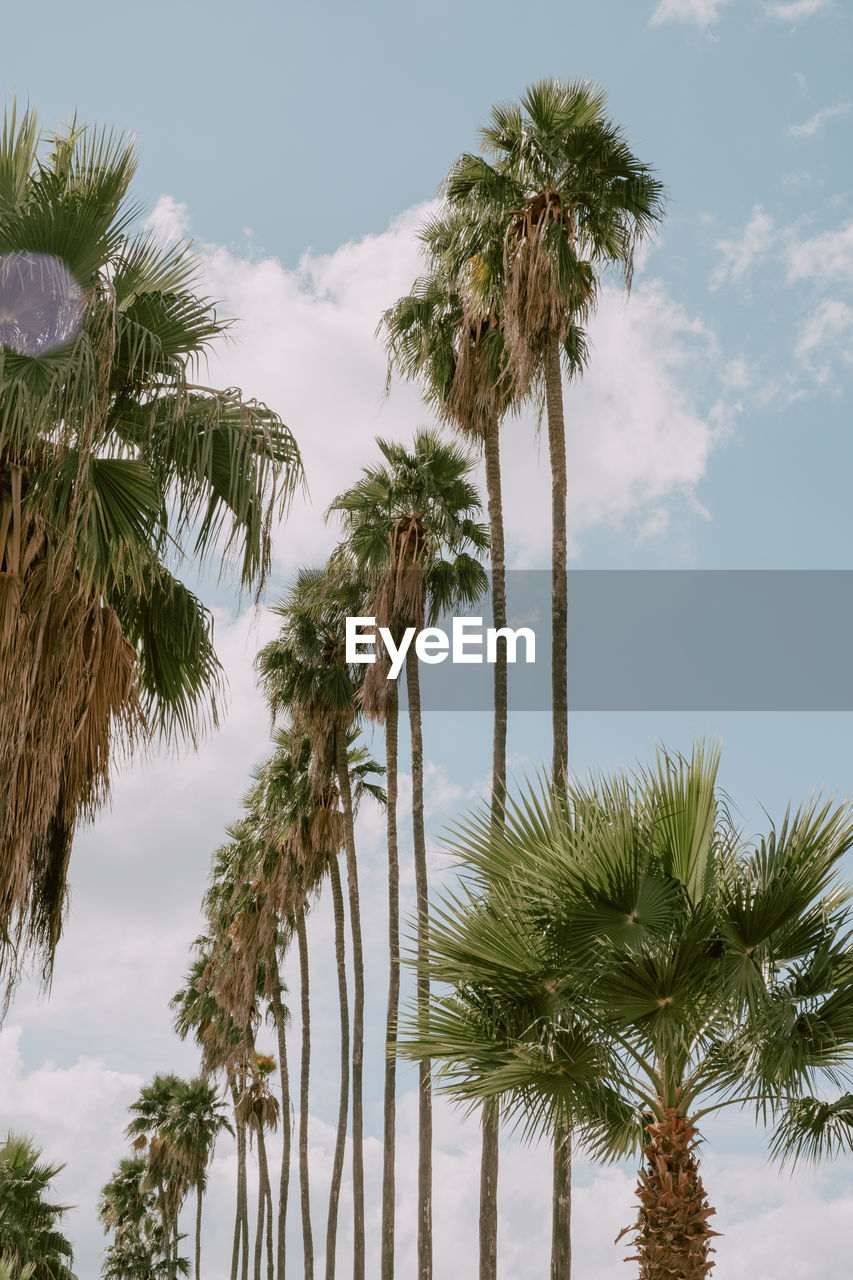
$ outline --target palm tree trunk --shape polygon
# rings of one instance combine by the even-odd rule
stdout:
[[[406,660],[406,673],[412,759],[412,817],[417,909],[417,1010],[419,1020],[426,1020],[429,1007],[429,982],[427,970],[428,923],[428,892],[424,816],[423,775],[423,745],[418,660],[414,649],[410,647]],[[423,1059],[419,1064],[418,1200],[418,1280],[432,1280],[432,1141],[431,1062]]]
[[[265,1191],[260,1154],[263,1141],[263,1131],[259,1128],[257,1132],[259,1170],[258,1177],[258,1209],[254,1249],[253,1280],[261,1280],[261,1273],[263,1250],[263,1239],[265,1215]]]
[[[353,1220],[354,1230],[353,1255],[353,1280],[365,1280],[365,1228],[363,1138],[363,1049],[364,1027],[364,967],[352,799],[348,766],[346,730],[339,727],[336,733],[336,769],[342,802],[353,952],[354,993],[352,1059]]]
[[[259,1217],[255,1259],[256,1280],[260,1280],[260,1274],[264,1227],[266,1223],[267,1280],[273,1280],[273,1235],[271,1187],[265,1141],[263,1129],[259,1127],[258,1134],[259,1189]]]
[[[310,998],[308,952],[304,908],[297,912],[296,921],[300,975],[302,1044],[301,1049],[299,1139],[299,1165],[305,1280],[313,1280],[314,1268],[313,1241],[311,1224],[308,1155],[309,1089],[310,1057]]]
[[[241,1090],[236,1075],[229,1069],[228,1078],[235,1118],[237,1153],[237,1200],[232,1251],[231,1280],[236,1280],[241,1263],[241,1243],[242,1245],[242,1257],[241,1280],[248,1280],[248,1260],[249,1254],[246,1155],[246,1125],[237,1116],[237,1105]]]
[[[499,1163],[499,1132],[500,1112],[497,1100],[488,1100],[483,1107],[480,1188],[479,1243],[479,1280],[497,1280],[497,1240],[498,1218],[497,1194]],[[499,423],[496,418],[487,429],[484,444],[490,539],[493,626],[499,629],[507,626],[504,536],[500,460]],[[493,758],[491,818],[493,827],[502,827],[506,794],[506,755],[508,708],[506,643],[502,640],[498,644],[493,674],[494,690]]]
[[[195,1280],[200,1280],[201,1235],[202,1210],[203,1191],[201,1181],[196,1186],[197,1198],[196,1227],[195,1238]]]
[[[162,1178],[157,1183],[158,1205],[163,1230],[164,1244],[168,1274],[174,1279],[176,1274],[175,1261],[173,1255],[172,1236],[164,1186]]]
[[[327,1223],[325,1271],[326,1280],[334,1280],[336,1259],[336,1239],[339,1201],[344,1161],[349,1099],[349,1064],[350,1042],[349,1013],[345,955],[345,922],[343,896],[337,854],[332,855],[329,866],[333,901],[335,948],[339,1000],[341,1036],[340,1088],[338,1124],[334,1151]]]
[[[567,769],[568,756],[567,625],[567,535],[566,524],[567,478],[566,447],[559,337],[551,335],[545,358],[545,384],[552,486],[552,709],[553,723],[553,772],[555,784],[559,782]]]
[[[273,947],[269,962],[272,967],[272,1006],[276,1029],[279,1055],[281,1094],[282,1152],[279,1188],[279,1202],[277,1232],[277,1254],[276,1273],[278,1280],[284,1280],[286,1260],[286,1226],[291,1150],[291,1109],[286,1039],[285,1012],[281,996],[282,990],[276,953]]]
[[[667,1108],[658,1122],[649,1126],[650,1141],[644,1149],[647,1165],[641,1170],[637,1192],[640,1204],[637,1224],[622,1231],[617,1239],[631,1231],[636,1233],[633,1240],[634,1258],[640,1263],[639,1280],[669,1280],[676,1275],[681,1280],[705,1280],[714,1264],[709,1260],[711,1239],[717,1234],[708,1227],[708,1220],[715,1212],[708,1204],[696,1156],[697,1128],[674,1108]]]
[[[399,865],[397,831],[398,747],[398,692],[395,683],[390,687],[385,715],[388,875],[389,909],[389,981],[386,1024],[386,1047],[385,1070],[381,1248],[381,1280],[394,1280],[396,1114],[396,1043],[400,988],[399,927]]]
[[[566,524],[567,478],[566,448],[559,338],[553,333],[546,349],[544,372],[552,485],[552,662],[553,778],[556,786],[565,783],[568,761],[567,615],[567,535]],[[554,1140],[554,1169],[551,1280],[569,1280],[571,1267],[570,1222],[571,1214],[571,1143],[569,1131],[558,1125]]]

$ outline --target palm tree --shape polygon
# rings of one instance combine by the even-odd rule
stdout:
[[[217,1136],[225,1130],[233,1135],[234,1131],[224,1112],[217,1088],[201,1076],[187,1082],[179,1081],[174,1090],[171,1110],[164,1128],[165,1135],[172,1147],[177,1163],[184,1168],[189,1185],[195,1188],[197,1200],[195,1242],[195,1280],[200,1280],[202,1202],[207,1180],[207,1169],[212,1159]]]
[[[592,82],[545,79],[527,88],[520,103],[493,106],[489,122],[480,132],[487,158],[464,154],[452,168],[444,188],[449,201],[476,219],[478,212],[503,223],[506,279],[505,314],[506,335],[520,389],[537,384],[545,391],[552,481],[552,606],[553,776],[560,781],[568,763],[566,452],[561,356],[570,376],[580,372],[586,361],[585,321],[595,304],[598,264],[617,266],[630,285],[634,247],[663,216],[663,189],[648,167],[638,162],[620,128],[605,115],[606,95]],[[558,1134],[555,1146],[554,1219],[552,1269],[554,1280],[566,1280],[570,1273],[570,1134]]]
[[[328,798],[330,782],[335,779],[342,806],[343,841],[346,857],[354,979],[352,1047],[352,1118],[354,1242],[354,1280],[364,1280],[365,1239],[363,1125],[364,970],[357,865],[353,818],[354,802],[348,764],[348,746],[351,726],[356,714],[357,674],[345,664],[345,616],[359,610],[363,596],[359,583],[328,570],[300,572],[293,589],[275,609],[283,621],[280,635],[259,652],[257,664],[261,686],[267,696],[273,719],[286,712],[295,731],[311,741],[311,773],[317,796]],[[337,1207],[344,1150],[340,1123],[346,1119],[343,1082],[330,1202],[326,1258],[327,1277],[334,1276]],[[339,974],[343,957],[338,953]],[[336,919],[341,914],[336,902]]]
[[[805,1094],[847,1072],[853,1040],[853,955],[849,888],[839,878],[838,860],[853,843],[853,809],[812,802],[786,817],[752,845],[744,845],[716,791],[718,753],[696,746],[691,759],[663,755],[644,773],[597,778],[589,784],[532,789],[509,808],[505,830],[496,834],[486,813],[466,821],[453,843],[471,875],[433,917],[430,972],[453,991],[435,999],[407,1051],[440,1060],[444,1085],[461,1101],[497,1096],[529,1134],[571,1125],[594,1157],[613,1158],[642,1150],[645,1160],[638,1186],[639,1212],[632,1239],[643,1280],[700,1280],[710,1272],[711,1214],[699,1169],[698,1144],[702,1118],[725,1106],[751,1104],[780,1118],[775,1147],[785,1149]]]
[[[518,407],[503,334],[502,246],[495,230],[482,218],[474,224],[467,216],[446,212],[423,227],[420,235],[429,254],[429,271],[384,316],[381,324],[389,354],[389,367],[421,383],[425,400],[453,429],[482,447],[485,456],[493,626],[499,630],[507,626],[504,535],[500,453],[500,424],[507,412]],[[389,803],[390,970],[387,1033],[383,1199],[382,1280],[394,1280],[395,1043],[399,1001],[399,925],[396,818]],[[484,1105],[480,1198],[480,1280],[497,1280],[497,1198],[499,1113],[493,1102]],[[499,642],[494,667],[494,700],[492,810],[494,822],[501,823],[506,790],[507,658],[505,641]],[[396,769],[396,689],[389,699],[395,717],[386,716],[389,777],[392,763]]]
[[[266,1221],[267,1280],[273,1280],[273,1243],[272,1224],[273,1214],[271,1188],[266,1150],[265,1132],[276,1129],[281,1112],[280,1104],[269,1088],[269,1077],[276,1067],[273,1057],[253,1053],[249,1065],[250,1071],[249,1080],[238,1102],[238,1115],[247,1126],[250,1137],[254,1136],[257,1143],[259,1170],[258,1214],[254,1258],[254,1280],[261,1280],[264,1228]]]
[[[42,1151],[29,1137],[10,1132],[0,1149],[0,1256],[11,1271],[18,1273],[17,1280],[26,1280],[26,1272],[35,1280],[75,1280],[71,1268],[73,1261],[72,1246],[60,1230],[60,1223],[68,1208],[48,1200],[52,1183],[65,1166],[41,1160]]]
[[[104,1280],[168,1280],[171,1273],[171,1260],[166,1251],[162,1225],[157,1219],[156,1198],[147,1181],[147,1161],[141,1157],[122,1159],[115,1173],[102,1189],[98,1203],[98,1218],[107,1234],[112,1232],[113,1238],[106,1251],[102,1273]],[[188,1273],[187,1259],[179,1259],[178,1271],[182,1274]]]
[[[388,627],[397,640],[407,626],[422,627],[427,616],[433,623],[444,611],[480,598],[485,590],[485,572],[475,556],[488,546],[488,532],[477,521],[481,502],[469,477],[473,460],[463,448],[442,442],[435,432],[419,430],[412,448],[381,440],[377,441],[386,465],[364,469],[361,481],[335,499],[328,511],[341,514],[345,539],[341,554],[372,587],[369,606],[380,627]],[[409,649],[406,660],[406,679],[412,755],[412,814],[418,921],[418,1000],[425,1010],[429,996],[425,950],[428,919],[428,893],[423,802],[423,749],[419,674],[414,648]],[[432,1273],[432,1118],[429,1062],[424,1060],[419,1067],[418,1280],[430,1280]],[[365,677],[365,700],[381,707],[385,699],[387,665],[376,662]]]
[[[169,1003],[174,1015],[173,1026],[182,1040],[192,1032],[202,1054],[202,1073],[207,1076],[224,1070],[235,1113],[245,1074],[245,1036],[231,1014],[218,1002],[211,989],[214,984],[211,975],[217,961],[216,945],[210,937],[200,936],[194,943],[195,958],[182,986]],[[235,1116],[237,1155],[237,1191],[231,1280],[237,1280],[242,1242],[244,1264],[248,1268],[248,1215],[246,1161],[246,1128]]]
[[[180,1208],[186,1194],[187,1182],[185,1172],[177,1159],[175,1149],[170,1137],[170,1127],[176,1092],[181,1083],[179,1077],[173,1073],[155,1075],[151,1083],[141,1089],[138,1097],[129,1107],[132,1117],[125,1131],[135,1150],[146,1152],[147,1185],[156,1192],[165,1253],[173,1280],[179,1268],[178,1247],[178,1219]]]
[[[43,137],[31,112],[16,120],[14,110],[0,129],[0,580],[0,911],[0,974],[9,986],[29,954],[40,957],[48,977],[63,916],[68,858],[76,822],[95,813],[107,794],[114,754],[157,732],[191,738],[216,715],[221,679],[208,611],[167,566],[178,558],[233,563],[243,587],[260,592],[268,572],[272,523],[285,509],[302,476],[295,439],[273,411],[233,390],[219,391],[195,383],[193,370],[226,327],[197,288],[198,264],[185,244],[163,249],[150,235],[129,232],[137,209],[126,199],[136,163],[130,140],[74,126],[50,138]]]

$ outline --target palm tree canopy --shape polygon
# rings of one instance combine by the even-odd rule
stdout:
[[[538,365],[550,340],[556,336],[564,343],[564,356],[570,372],[578,372],[585,362],[586,342],[582,324],[596,301],[598,264],[616,264],[630,283],[635,246],[659,223],[663,212],[663,187],[650,168],[635,157],[621,129],[605,114],[606,100],[603,91],[591,81],[544,79],[527,88],[519,103],[504,103],[493,106],[488,123],[480,130],[485,156],[463,154],[451,169],[444,186],[445,197],[475,223],[484,216],[503,224],[506,334],[520,388],[525,391],[538,374]]]
[[[185,1168],[188,1180],[196,1188],[205,1189],[207,1169],[212,1158],[216,1139],[223,1132],[234,1133],[226,1113],[226,1105],[220,1096],[217,1087],[202,1077],[196,1077],[189,1081],[179,1081],[174,1089],[171,1108],[164,1126],[164,1133],[171,1145],[177,1162]]]
[[[414,1028],[405,1052],[438,1060],[446,1089],[467,1103],[499,1095],[530,1133],[571,1122],[596,1156],[619,1156],[641,1143],[645,1125],[671,1108],[694,1119],[719,1106],[750,1101],[774,1113],[819,1086],[847,1080],[853,1038],[853,960],[849,890],[839,877],[838,859],[853,843],[851,808],[811,801],[748,846],[741,840],[715,788],[719,754],[697,745],[690,760],[660,753],[653,769],[572,785],[566,794],[547,785],[530,788],[508,808],[505,828],[496,831],[486,810],[458,828],[449,846],[465,861],[465,880],[434,912],[430,928],[431,976],[451,989],[435,996],[425,1024]]]
[[[456,443],[445,441],[434,430],[420,429],[411,445],[377,439],[385,463],[364,468],[361,480],[332,501],[327,514],[338,513],[342,519],[345,539],[341,564],[350,559],[359,573],[383,595],[383,585],[391,591],[384,607],[378,598],[375,611],[381,625],[422,625],[425,617],[432,624],[447,610],[474,602],[483,596],[488,582],[480,557],[489,548],[488,528],[478,520],[482,508],[479,494],[470,477],[474,462],[470,453]]]
[[[58,1227],[68,1208],[48,1200],[53,1181],[65,1166],[41,1160],[41,1151],[30,1137],[10,1132],[0,1149],[0,1254],[20,1280],[24,1280],[24,1273],[29,1266],[33,1280],[75,1280],[72,1271],[73,1253],[71,1244]]]
[[[75,125],[44,138],[31,111],[18,118],[13,109],[0,128],[0,676],[4,689],[0,722],[0,933],[13,944],[3,948],[2,963],[11,982],[28,949],[42,956],[49,971],[61,927],[70,842],[78,819],[91,817],[106,797],[114,752],[156,732],[191,738],[216,715],[222,682],[209,613],[175,573],[184,560],[234,567],[241,587],[260,592],[269,567],[271,531],[303,479],[295,438],[274,411],[234,389],[216,390],[200,385],[196,373],[212,343],[228,328],[198,289],[199,265],[188,244],[161,245],[152,234],[133,230],[140,209],[127,198],[137,162],[130,139]]]

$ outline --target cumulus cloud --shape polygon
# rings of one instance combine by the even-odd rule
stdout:
[[[751,216],[740,235],[734,238],[719,240],[714,245],[721,255],[721,259],[711,278],[711,289],[716,290],[726,283],[738,284],[746,277],[754,265],[767,254],[775,241],[776,234],[773,220],[758,203],[753,209]]]
[[[205,285],[240,321],[233,341],[221,347],[211,369],[211,378],[247,387],[276,408],[293,428],[304,452],[311,502],[297,506],[275,543],[280,570],[326,554],[335,534],[322,520],[326,505],[375,456],[374,435],[405,438],[429,418],[414,387],[394,381],[389,399],[384,396],[386,360],[374,330],[383,310],[408,288],[422,267],[416,231],[430,205],[406,212],[385,231],[321,256],[306,254],[294,271],[271,259],[247,260],[220,246],[204,249]],[[700,482],[720,425],[714,413],[722,362],[711,335],[658,283],[641,276],[628,304],[616,287],[606,286],[590,331],[594,359],[582,383],[566,392],[572,460],[569,511],[575,545],[601,523],[634,520],[641,527],[651,510],[682,501]],[[518,565],[546,564],[549,544],[547,457],[539,458],[536,417],[532,410],[506,424],[506,518],[511,551]],[[701,386],[689,369],[698,344],[703,347],[708,375]]]
[[[791,237],[786,251],[788,280],[793,281],[807,280],[820,285],[839,283],[853,283],[853,220],[844,226],[800,240]]]
[[[686,23],[692,22],[703,28],[712,24],[719,18],[720,12],[731,0],[660,0],[651,18],[650,25],[659,25],[668,21],[676,21]]]
[[[805,122],[789,126],[788,133],[792,138],[809,138],[814,136],[828,120],[847,115],[851,113],[851,103],[842,103],[823,108],[818,111]]]

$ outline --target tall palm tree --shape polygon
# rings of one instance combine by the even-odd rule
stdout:
[[[518,407],[511,367],[507,358],[502,319],[503,301],[502,245],[495,228],[482,217],[475,222],[463,214],[446,212],[423,226],[421,236],[428,254],[428,273],[416,281],[411,292],[384,313],[381,325],[389,355],[389,367],[421,383],[425,401],[455,430],[484,449],[488,511],[493,626],[499,630],[507,626],[504,533],[500,452],[500,425],[507,412]],[[382,1280],[394,1280],[394,1088],[396,1065],[395,1043],[399,1001],[399,918],[396,859],[396,825],[389,802],[390,969],[387,1034],[383,1203]],[[494,1102],[484,1104],[480,1194],[480,1280],[497,1280],[497,1198],[499,1113]],[[499,641],[493,672],[494,690],[492,809],[494,822],[501,823],[506,789],[507,691],[507,657],[505,641]],[[396,719],[386,727],[389,772],[396,765]],[[389,699],[396,717],[396,697]]]
[[[147,1185],[156,1192],[167,1262],[173,1280],[178,1271],[178,1216],[187,1188],[185,1173],[176,1158],[175,1150],[169,1135],[169,1129],[176,1091],[181,1082],[177,1074],[156,1074],[150,1084],[143,1087],[129,1108],[132,1118],[125,1131],[136,1151],[146,1151]]]
[[[477,520],[481,500],[469,478],[473,460],[465,450],[442,441],[434,431],[419,430],[412,447],[378,440],[385,464],[364,469],[361,481],[332,501],[328,511],[342,517],[344,539],[341,554],[371,586],[370,606],[379,626],[389,628],[398,640],[407,626],[422,627],[428,617],[432,623],[446,610],[479,599],[485,591],[485,572],[476,556],[488,546],[488,532]],[[406,680],[412,754],[412,815],[418,922],[418,1001],[425,1010],[429,994],[426,966],[426,935],[428,920],[428,896],[423,787],[423,748],[419,673],[414,649],[410,648],[406,660]],[[418,1280],[430,1280],[432,1273],[432,1118],[429,1062],[424,1060],[419,1067]],[[365,683],[365,699],[380,705],[384,702],[387,666],[379,661],[369,668]]]
[[[107,794],[114,754],[159,731],[191,737],[216,715],[221,678],[208,611],[167,566],[180,557],[233,564],[243,588],[260,591],[270,565],[270,531],[301,481],[301,463],[293,436],[273,411],[233,390],[220,391],[197,384],[193,369],[227,326],[198,290],[198,264],[184,243],[163,249],[152,236],[129,231],[137,209],[127,198],[136,163],[131,140],[74,126],[52,137],[43,136],[31,111],[17,119],[13,110],[0,127],[0,583],[0,937],[0,976],[10,985],[28,955],[40,957],[48,977],[61,927],[70,846],[77,821],[95,813]]]
[[[561,359],[571,376],[582,369],[586,360],[585,322],[595,304],[599,266],[616,266],[630,285],[634,247],[663,216],[663,189],[651,170],[635,157],[621,129],[605,115],[606,95],[592,82],[544,79],[526,89],[520,103],[493,106],[489,122],[480,132],[486,157],[463,155],[452,168],[444,190],[449,201],[476,219],[478,210],[503,223],[506,279],[505,314],[507,340],[521,389],[536,383],[545,391],[552,484],[552,606],[553,776],[558,782],[565,774],[568,759],[566,449]],[[570,1273],[571,1135],[559,1133],[555,1142],[552,1280],[566,1280]]]
[[[839,879],[839,859],[853,844],[853,808],[810,802],[749,846],[744,844],[716,794],[718,754],[698,746],[690,759],[662,754],[647,771],[528,791],[509,809],[505,830],[496,834],[485,812],[466,822],[454,844],[470,876],[436,915],[431,936],[431,972],[452,991],[436,999],[408,1051],[439,1059],[447,1089],[464,1101],[497,1095],[531,1134],[570,1124],[595,1158],[644,1154],[638,1187],[639,1212],[632,1241],[643,1280],[702,1280],[711,1270],[708,1203],[699,1168],[698,1143],[703,1118],[725,1106],[750,1104],[779,1118],[776,1147],[784,1150],[804,1095],[848,1070],[853,1038],[853,954],[849,887]]]
[[[72,1271],[73,1253],[71,1244],[61,1232],[61,1220],[69,1208],[49,1200],[53,1181],[65,1166],[41,1160],[42,1150],[27,1136],[10,1132],[0,1147],[0,1256],[20,1274],[17,1280],[24,1280],[24,1272],[29,1268],[33,1280],[75,1280]]]
[[[363,1110],[364,972],[357,862],[353,820],[354,804],[347,756],[350,728],[356,716],[357,673],[345,663],[345,617],[359,608],[363,597],[358,582],[327,569],[323,571],[301,571],[291,592],[275,608],[283,622],[279,636],[262,649],[257,660],[258,674],[274,719],[286,712],[295,730],[311,740],[311,771],[320,795],[327,793],[330,780],[335,779],[342,806],[343,840],[346,857],[354,979],[352,1042],[352,1120],[354,1243],[353,1256],[354,1280],[364,1280],[365,1240]],[[335,1160],[331,1201],[335,1204],[335,1218],[330,1211],[326,1261],[327,1277],[334,1274],[337,1195],[341,1168]]]
[[[345,966],[343,901],[337,860],[344,836],[339,794],[332,778],[312,774],[312,744],[302,731],[288,726],[274,732],[274,753],[254,772],[255,784],[245,800],[262,848],[275,852],[276,864],[266,866],[263,876],[279,906],[279,910],[295,920],[300,955],[301,993],[304,1026],[309,1027],[308,959],[304,920],[306,906],[328,873],[332,884],[336,960],[341,1018],[341,1090],[339,1116],[327,1226],[326,1276],[334,1276],[336,1228],[348,1109],[349,1071],[348,997]],[[306,1273],[313,1262],[311,1235],[307,1139],[310,1040],[303,1034],[303,1063],[300,1110],[300,1169]],[[350,730],[347,739],[348,770],[355,809],[366,794],[383,804],[386,796],[376,778],[383,772]]]
[[[195,956],[183,986],[171,1000],[170,1007],[174,1012],[173,1026],[182,1040],[192,1032],[202,1054],[202,1073],[207,1076],[225,1072],[234,1111],[241,1092],[245,1068],[244,1034],[232,1016],[217,1000],[212,991],[213,981],[211,974],[216,962],[216,946],[211,938],[202,935],[193,943]],[[246,1128],[235,1115],[237,1154],[237,1190],[231,1280],[237,1280],[240,1263],[241,1243],[246,1269],[248,1265],[248,1215],[246,1161]]]
[[[249,1066],[249,1080],[238,1102],[238,1114],[247,1126],[250,1137],[254,1136],[257,1145],[259,1170],[258,1211],[254,1258],[254,1280],[261,1280],[264,1234],[266,1228],[267,1280],[273,1280],[273,1213],[271,1187],[266,1149],[265,1133],[276,1129],[281,1112],[280,1104],[269,1088],[269,1077],[276,1067],[273,1057],[253,1053]]]
[[[234,1131],[224,1112],[224,1105],[215,1086],[202,1077],[197,1077],[187,1082],[179,1081],[174,1090],[171,1110],[164,1128],[165,1135],[172,1146],[176,1161],[184,1168],[189,1186],[196,1189],[195,1280],[200,1280],[202,1204],[207,1181],[207,1170],[213,1156],[216,1139],[224,1130],[233,1135]]]

